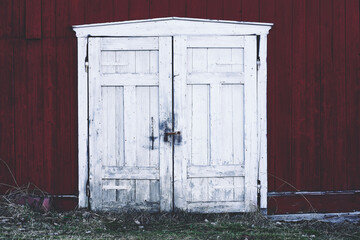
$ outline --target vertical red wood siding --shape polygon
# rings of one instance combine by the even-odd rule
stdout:
[[[274,22],[274,26],[268,38],[268,142],[269,192],[294,191],[339,191],[360,189],[360,83],[359,0],[130,0],[2,0],[0,7],[0,156],[8,165],[19,184],[33,183],[51,194],[77,194],[77,54],[76,37],[70,26],[80,24],[174,16],[249,21]],[[306,211],[306,206],[297,209],[292,207],[299,200],[293,196],[269,201],[270,210],[277,208],[279,212]],[[330,203],[335,198],[341,200],[341,196],[309,198],[320,211],[345,211]],[[6,167],[0,162],[0,183],[15,184]],[[343,200],[349,202],[352,210],[360,210],[359,204],[354,204],[358,196],[344,196]],[[0,190],[4,191],[5,187],[1,185]]]

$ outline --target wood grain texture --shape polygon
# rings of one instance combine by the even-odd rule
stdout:
[[[347,123],[346,134],[347,152],[346,150],[348,164],[347,177],[348,189],[359,189],[360,183],[360,178],[358,177],[358,173],[360,166],[360,161],[357,160],[360,158],[360,148],[358,147],[360,144],[360,133],[357,127],[360,125],[360,105],[358,104],[360,101],[360,84],[358,80],[360,79],[360,36],[359,1],[350,0],[345,2],[345,10],[346,14],[345,25],[346,32],[345,33],[345,48],[346,59],[345,57],[346,67],[345,71],[346,77],[346,109]]]
[[[281,0],[275,1],[276,11],[276,15],[274,20],[274,24],[276,29],[276,41],[275,45],[276,51],[275,57],[276,64],[275,68],[276,74],[276,88],[274,94],[276,94],[275,104],[276,108],[276,115],[268,121],[276,121],[276,130],[281,126],[281,131],[275,131],[276,145],[275,149],[276,153],[276,162],[275,175],[277,178],[275,182],[276,191],[291,190],[291,187],[285,183],[288,182],[292,182],[294,168],[291,154],[291,133],[292,129],[291,122],[292,105],[290,100],[292,95],[291,86],[291,59],[292,55],[291,34],[283,34],[287,32],[290,33],[292,29],[292,1]]]
[[[72,105],[71,98],[72,100],[71,94],[74,90],[71,87],[73,83],[75,75],[72,69],[73,58],[76,54],[73,55],[72,49],[73,39],[65,38],[58,38],[56,44],[57,70],[57,86],[56,91],[57,97],[60,97],[61,101],[57,101],[56,109],[57,113],[57,122],[56,126],[57,136],[62,136],[58,139],[57,146],[57,159],[54,163],[53,173],[56,178],[65,178],[70,184],[63,184],[60,182],[55,181],[55,188],[63,194],[70,194],[76,187],[73,186],[77,184],[77,177],[74,172],[75,168],[77,167],[76,160],[76,156],[72,150],[72,145],[76,136],[71,130],[72,123],[75,120],[74,113],[71,113]]]
[[[170,16],[183,17],[187,16],[186,15],[187,1],[169,0],[169,4],[170,10],[169,9]]]
[[[12,11],[11,9],[12,17],[12,23],[11,21],[12,32],[11,36],[15,38],[20,37],[18,38],[23,38],[25,34],[25,1],[27,0],[13,0],[12,3]],[[3,25],[6,21],[1,21]],[[7,1],[2,1],[3,4]],[[4,10],[7,8],[0,8]],[[10,13],[10,12],[11,11],[7,12]],[[1,16],[3,16],[2,13]]]
[[[2,22],[1,20],[0,23],[0,37],[4,38],[9,37],[11,36],[12,30],[12,9],[13,1],[11,0],[5,0],[0,2],[0,14]],[[14,10],[18,10],[17,8]]]
[[[16,169],[14,141],[15,140],[14,131],[14,103],[15,105],[14,96],[14,90],[13,71],[12,73],[13,65],[13,43],[9,40],[0,40],[0,49],[3,49],[0,59],[0,66],[1,64],[0,72],[2,79],[6,80],[3,84],[0,91],[0,157],[1,161],[0,166],[0,181],[12,186],[16,186],[15,182],[12,179],[11,174],[15,174],[13,175],[16,176]],[[0,186],[2,191],[9,189],[5,186]],[[7,164],[10,169],[7,168],[5,164]],[[13,173],[9,172],[13,170]]]
[[[306,83],[307,91],[304,93],[308,102],[308,107],[312,106],[308,113],[306,120],[307,128],[306,133],[308,138],[306,144],[302,146],[304,150],[308,152],[307,158],[304,162],[305,166],[304,179],[307,190],[313,190],[320,189],[320,162],[319,160],[321,156],[320,149],[321,144],[320,135],[321,124],[320,113],[321,109],[320,102],[320,45],[320,30],[319,23],[320,19],[319,15],[320,7],[319,1],[314,1],[306,0],[306,24],[305,26],[307,30],[305,39],[306,47],[306,60],[305,64],[306,74]]]
[[[238,21],[242,20],[242,1],[230,1],[224,0],[223,3],[223,19],[229,20],[233,20]]]
[[[87,1],[85,5],[85,19],[86,23],[90,23],[109,22],[114,21],[113,16],[113,1],[111,0],[90,0],[92,1]]]
[[[332,0],[331,2],[320,1],[321,9],[321,22],[320,29],[322,42],[320,50],[321,58],[321,88],[322,104],[321,119],[323,120],[322,129],[322,143],[323,141],[321,152],[322,153],[321,164],[322,171],[321,176],[321,185],[323,190],[332,190],[334,185],[334,169],[337,140],[336,128],[337,122],[337,109],[336,107],[338,98],[337,97],[337,83],[333,75],[333,51],[334,51],[332,42],[333,10]]]
[[[317,213],[342,212],[349,212],[358,211],[360,208],[359,201],[360,197],[358,193],[356,194],[341,194],[314,196],[307,195],[301,196],[277,197],[273,197],[269,198],[268,203],[268,214],[280,214],[299,213],[303,213],[314,212],[314,208]]]
[[[169,0],[150,0],[150,18],[167,17],[169,16],[169,11],[170,7]]]
[[[346,149],[346,76],[345,72],[346,66],[346,51],[345,46],[346,42],[345,35],[345,0],[333,0],[333,19],[337,20],[333,22],[333,29],[332,33],[333,45],[333,80],[334,78],[333,86],[336,90],[333,95],[331,101],[334,105],[332,107],[336,112],[332,120],[333,120],[335,124],[331,131],[335,133],[334,149],[336,149],[336,153],[334,155],[334,170],[333,174],[334,180],[334,190],[339,189],[347,189],[347,155],[345,151]]]
[[[28,181],[32,182],[41,188],[44,188],[44,182],[42,181],[40,176],[44,173],[45,169],[43,168],[44,160],[44,145],[43,141],[44,127],[44,117],[43,113],[44,105],[44,101],[43,97],[44,93],[44,87],[42,79],[42,68],[41,41],[28,41],[27,44],[26,67],[26,80],[32,84],[27,84],[28,117],[27,124],[28,132],[27,141],[34,144],[28,144],[28,158],[32,171],[29,172],[29,177]]]
[[[57,93],[57,69],[56,46],[56,39],[44,39],[42,42],[42,72],[44,88],[44,136],[43,140],[44,148],[44,178],[46,185],[45,190],[50,192],[54,189],[53,178],[53,162],[57,157],[58,134],[56,129],[58,123],[57,100],[58,102]]]
[[[56,17],[55,13],[56,9],[56,0],[50,0],[46,1],[42,1],[41,12],[42,10],[41,19],[41,25],[42,37],[45,38],[52,38],[56,36]]]
[[[223,9],[224,1],[222,0],[208,0],[207,2],[206,17],[209,19],[223,19]]]
[[[359,91],[359,2],[355,0],[337,1],[322,1],[227,0],[223,2],[223,19],[276,22],[268,38],[268,129],[269,187],[272,191],[285,189],[280,181],[275,181],[273,175],[288,181],[297,188],[306,190],[349,189],[359,189],[360,181],[357,175],[360,168],[359,157],[360,134],[357,130],[360,123],[359,108],[360,95]],[[76,83],[75,68],[66,70],[76,59],[75,47],[67,54],[68,46],[73,46],[72,40],[67,43],[59,38],[74,37],[71,25],[76,24],[134,19],[142,19],[165,14],[168,3],[169,16],[180,16],[201,17],[220,16],[221,12],[215,5],[221,2],[208,1],[170,0],[151,7],[151,2],[146,0],[129,1],[123,0],[101,1],[101,8],[96,9],[100,1],[68,0],[51,0],[43,1],[35,0],[36,4],[31,6],[24,0],[5,0],[0,2],[0,40],[9,39],[13,45],[13,68],[9,69],[8,63],[2,62],[0,68],[10,71],[13,77],[15,113],[13,122],[2,120],[5,130],[14,123],[14,148],[16,148],[16,175],[24,183],[34,179],[32,172],[58,165],[62,174],[69,165],[72,171],[64,174],[77,175],[77,158],[72,155],[76,150],[76,131],[74,127],[76,110],[73,106],[76,93],[73,89]],[[38,128],[29,123],[30,115],[43,114],[44,146],[31,145]],[[44,183],[63,175],[54,170],[37,179],[51,193],[64,193],[62,183]],[[35,38],[53,38],[56,43],[47,40],[27,53],[26,33],[30,34],[30,30],[35,32]],[[30,78],[27,77],[26,58],[28,54],[33,54],[40,66],[33,70]],[[51,158],[51,163],[43,167],[38,164],[32,165],[34,152],[43,153],[45,161]],[[43,99],[44,111],[30,105],[41,100],[28,101],[28,90],[33,95]],[[67,122],[70,127],[68,132],[63,133],[58,129],[60,125],[60,112],[62,117],[66,119],[65,114],[70,113]],[[76,194],[75,180],[71,176],[66,185],[69,192]],[[9,78],[1,78],[1,86],[10,86]],[[43,75],[43,83],[38,82],[35,71]],[[68,144],[68,153],[61,153],[66,141]],[[33,19],[28,12],[32,9],[38,13]],[[59,144],[53,144],[55,140],[44,143],[45,139],[56,138]],[[57,50],[55,63],[53,52],[54,46]],[[42,83],[43,90],[34,90]],[[54,117],[58,107],[63,108]],[[63,41],[60,46],[56,46],[58,41]],[[5,110],[0,110],[1,114],[7,114]],[[63,163],[59,159],[70,159]],[[67,106],[60,106],[64,101]],[[336,172],[341,173],[334,178]],[[36,121],[42,121],[41,116]],[[39,95],[43,91],[43,96]]]
[[[130,0],[113,0],[113,11],[114,21],[120,21],[129,19],[129,13],[128,8],[129,10],[129,4]]]
[[[277,124],[275,120],[277,108],[275,102],[277,96],[276,93],[276,54],[276,38],[277,26],[274,25],[268,36],[267,41],[268,46],[267,50],[267,93],[267,117],[268,117],[267,121],[268,159],[268,189],[275,189],[276,175],[275,171],[276,167],[276,138],[277,134],[276,128]],[[274,22],[276,11],[275,0],[260,0],[260,21],[267,22]]]
[[[260,9],[259,4],[260,6],[260,0],[242,0],[242,10],[243,8],[242,15],[242,21],[247,21],[252,22],[250,21],[258,22],[259,20],[259,15]],[[288,3],[286,4],[284,2],[284,5],[289,5]]]
[[[56,38],[67,37],[65,36],[70,36],[73,34],[70,27],[70,1],[56,0],[55,7],[55,19],[56,23],[55,28],[56,33],[55,31]]]
[[[26,57],[27,47],[26,40],[17,40],[13,42],[17,47],[13,50],[14,56],[14,64],[13,68],[14,84],[15,89],[14,93],[15,103],[15,113],[14,117],[15,129],[15,139],[14,143],[16,150],[16,177],[19,184],[26,184],[29,180],[29,169],[31,169],[30,161],[28,151],[28,135],[29,129],[27,128],[28,116],[28,110],[27,89],[27,84],[30,84],[27,80],[27,74],[25,66],[26,66]],[[46,181],[43,178],[42,181]]]
[[[303,147],[309,142],[307,135],[308,126],[307,125],[307,117],[309,105],[307,98],[304,94],[304,92],[308,91],[307,85],[305,84],[306,80],[305,73],[306,75],[305,67],[306,55],[303,49],[306,49],[305,41],[306,33],[305,22],[306,24],[305,11],[306,4],[305,0],[298,1],[294,1],[293,6],[293,15],[292,38],[292,82],[292,102],[293,108],[291,120],[293,124],[292,129],[292,154],[294,166],[294,175],[293,182],[299,190],[307,186],[303,180],[304,168],[304,163],[308,158],[308,151],[304,151]]]
[[[201,18],[206,18],[207,6],[206,8],[207,1],[205,0],[186,0],[187,12],[186,16],[188,17]]]
[[[26,26],[25,31],[26,39],[40,39],[42,35],[42,30],[41,26],[42,24],[41,17],[42,11],[41,0],[26,0],[26,11],[25,16]]]
[[[132,0],[130,1],[129,2],[129,19],[144,19],[149,18],[150,14],[150,0]]]

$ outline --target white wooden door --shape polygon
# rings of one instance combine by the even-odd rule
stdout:
[[[257,198],[257,160],[256,45],[256,36],[231,36],[201,37],[173,36],[175,37],[113,38],[90,38],[89,45],[89,92],[90,140],[90,203],[92,209],[114,209],[133,208],[157,211],[170,211],[173,207],[189,211],[204,212],[241,212],[255,210]],[[165,133],[175,130],[181,133],[170,137],[165,141]]]
[[[89,173],[90,191],[90,205],[93,210],[116,210],[132,208],[154,211],[168,211],[172,209],[172,146],[167,142],[161,141],[165,131],[172,128],[172,41],[171,37],[135,37],[131,38],[89,38],[89,137],[90,169]]]
[[[174,93],[175,129],[182,132],[182,143],[175,146],[174,173],[175,207],[188,211],[201,212],[237,212],[250,211],[256,209],[257,203],[257,151],[256,138],[257,132],[256,71],[256,36],[181,37],[177,35],[174,39]]]

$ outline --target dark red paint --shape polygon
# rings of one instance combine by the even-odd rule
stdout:
[[[20,184],[32,182],[51,194],[77,194],[77,54],[76,37],[70,26],[77,24],[93,23],[172,16],[234,20],[271,22],[275,24],[268,37],[268,143],[269,191],[297,191],[354,190],[360,188],[360,83],[359,0],[353,0],[188,0],[49,0],[5,0],[0,3],[0,157],[6,161]],[[355,197],[334,196],[312,197],[312,201],[323,211],[337,211],[360,210],[360,206],[355,203]],[[278,213],[304,211],[292,206],[300,201],[292,197],[277,197]],[[6,168],[0,165],[0,183],[14,184]],[[342,204],[333,204],[340,198]],[[270,210],[274,205],[270,199]]]

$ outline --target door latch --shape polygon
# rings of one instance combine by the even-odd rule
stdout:
[[[167,142],[168,142],[168,136],[182,135],[181,134],[181,132],[180,131],[176,131],[174,132],[165,132],[164,137],[164,141]]]

